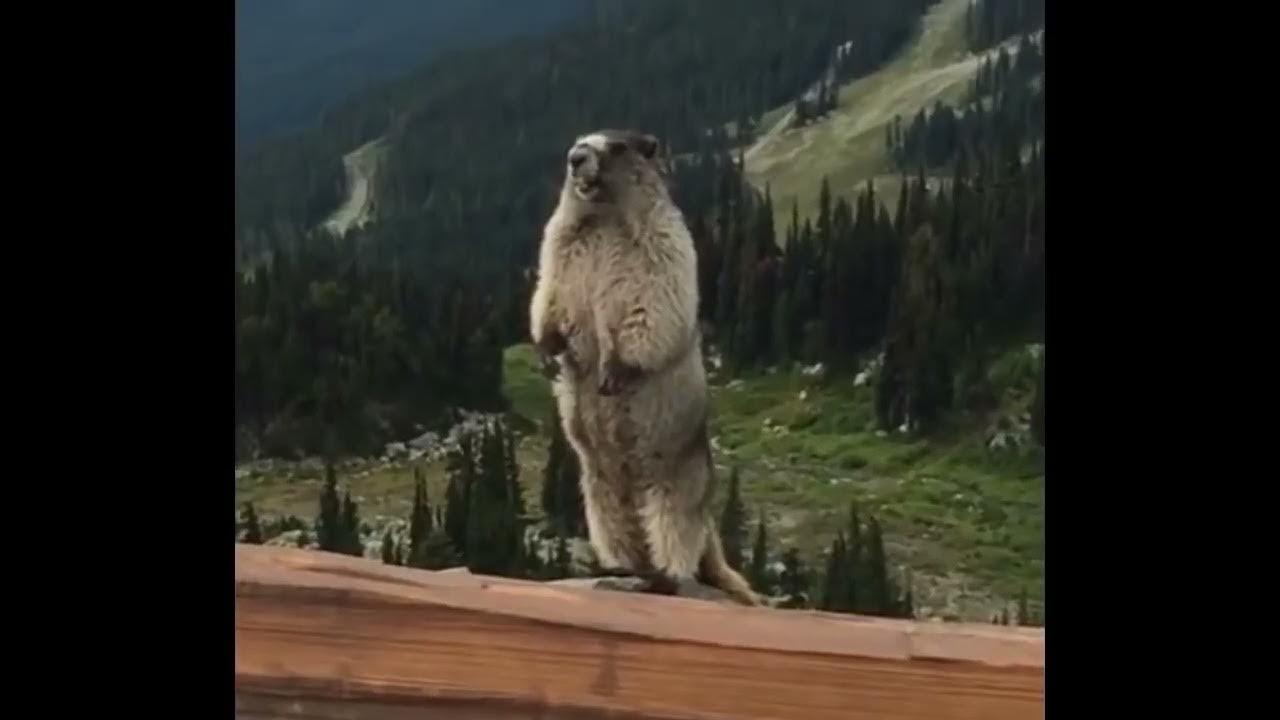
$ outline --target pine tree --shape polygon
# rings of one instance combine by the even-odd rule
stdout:
[[[781,603],[779,607],[792,609],[808,607],[809,602],[808,593],[810,579],[803,561],[800,557],[796,548],[788,548],[783,555],[783,569],[780,579],[780,590],[786,599]]]
[[[480,441],[479,472],[469,500],[466,524],[466,560],[469,568],[475,573],[501,575],[518,574],[521,570],[524,552],[520,522],[515,510],[515,503],[507,477],[504,456],[504,443],[500,427],[495,424],[486,427]]]
[[[409,540],[410,548],[416,548],[423,543],[432,530],[432,512],[430,507],[425,478],[420,468],[414,467],[415,483],[415,493],[409,523]]]
[[[264,542],[262,529],[255,508],[251,502],[244,503],[244,533],[241,538],[240,542],[247,544],[261,544]]]
[[[392,531],[389,527],[384,533],[381,548],[381,558],[383,563],[389,565],[400,565],[397,545]]]
[[[474,438],[471,432],[459,433],[458,448],[450,453],[447,463],[448,481],[446,492],[446,502],[444,526],[453,547],[460,552],[464,551],[467,545],[467,525],[470,512],[469,503],[475,481],[476,470],[474,459]]]
[[[556,579],[568,578],[572,576],[572,557],[568,547],[566,536],[562,534],[557,537],[553,560],[553,566],[555,573]]]
[[[558,536],[585,536],[585,513],[578,472],[577,459],[565,436],[557,408],[553,405],[548,427],[551,436],[548,451],[547,462],[543,469],[542,506],[548,525]]]
[[[332,463],[326,461],[325,470],[325,480],[319,502],[320,511],[316,524],[317,539],[320,550],[328,552],[343,552],[346,545],[341,503],[337,490],[336,474]]]
[[[364,549],[361,537],[357,503],[352,500],[349,490],[344,493],[341,516],[341,547],[340,552],[358,557],[363,555]]]
[[[894,609],[880,524],[873,515],[869,520],[867,548],[868,590],[868,611],[873,614],[882,615],[891,615]]]
[[[1029,609],[1027,592],[1025,586],[1021,590],[1019,595],[1017,611],[1017,624],[1020,626],[1027,626],[1031,624]]]
[[[424,541],[419,557],[415,558],[411,565],[425,569],[438,570],[459,566],[463,561],[449,535],[442,526],[437,525]]]
[[[752,587],[758,592],[765,594],[772,594],[773,582],[768,565],[767,528],[763,512],[759,516],[756,533],[753,545],[751,563],[747,578]]]
[[[772,313],[772,336],[771,351],[773,356],[779,364],[785,364],[792,358],[791,335],[792,329],[795,319],[792,315],[792,306],[788,291],[784,290],[777,294]]]
[[[845,596],[842,603],[848,612],[865,612],[869,609],[865,600],[864,588],[869,574],[865,565],[863,555],[863,547],[862,526],[856,502],[851,501],[845,558],[844,585]]]
[[[743,566],[743,555],[748,533],[746,525],[745,509],[740,494],[740,481],[738,467],[733,467],[730,474],[728,497],[722,513],[719,525],[719,531],[726,561],[733,569],[741,571]]]
[[[519,480],[520,469],[518,464],[517,445],[514,432],[510,429],[505,427],[505,423],[499,423],[498,429],[501,436],[505,441],[503,446],[505,470],[515,514],[519,516],[524,516],[526,511],[525,503]]]

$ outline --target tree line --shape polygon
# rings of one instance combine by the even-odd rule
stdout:
[[[853,199],[835,198],[825,178],[820,188],[816,218],[801,221],[793,204],[784,247],[777,242],[771,193],[754,191],[742,178],[742,161],[725,149],[690,159],[679,177],[678,202],[706,211],[690,214],[702,289],[701,313],[732,374],[793,362],[825,363],[835,376],[856,370],[881,352],[884,360],[875,385],[876,414],[884,429],[902,426],[928,433],[954,410],[979,412],[995,407],[997,400],[985,374],[990,361],[1008,346],[1044,340],[1044,143],[1035,143],[1024,160],[1021,137],[1014,132],[959,157],[948,181],[927,178],[923,168],[902,180],[892,218],[870,181]],[[1043,383],[1040,379],[1035,423],[1043,440]]]
[[[975,0],[966,10],[965,27],[969,48],[973,53],[988,49],[1016,35],[1030,33],[1045,26],[1045,0]]]
[[[922,166],[929,169],[949,167],[963,154],[974,158],[1002,144],[1024,147],[1044,139],[1045,105],[1044,58],[1043,35],[1038,40],[1024,35],[1013,55],[1002,47],[994,59],[988,58],[981,62],[971,86],[966,104],[958,109],[939,101],[927,110],[922,108],[905,127],[899,115],[886,126],[886,146],[892,160],[900,170],[909,170]]]
[[[235,273],[235,414],[239,456],[249,455],[255,447],[269,455],[375,453],[389,435],[405,438],[416,425],[446,423],[445,408],[459,406],[482,410],[501,410],[506,402],[501,395],[503,324],[512,321],[497,310],[505,304],[498,292],[461,277],[384,257],[377,246],[361,246],[355,237],[274,243],[267,261]]]

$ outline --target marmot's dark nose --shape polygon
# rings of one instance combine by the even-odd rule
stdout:
[[[588,151],[583,148],[575,148],[569,155],[569,163],[571,167],[576,170],[588,159]]]

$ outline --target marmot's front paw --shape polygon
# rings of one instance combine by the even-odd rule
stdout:
[[[548,380],[553,380],[559,375],[561,368],[559,361],[554,356],[539,352],[538,356],[540,363],[541,374]]]
[[[602,367],[600,383],[598,389],[599,394],[606,397],[617,395],[641,379],[643,372],[638,368],[624,363],[613,355]]]

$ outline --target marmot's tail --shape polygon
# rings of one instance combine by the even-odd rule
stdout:
[[[752,606],[764,605],[759,595],[754,592],[746,579],[729,565],[725,559],[719,535],[713,524],[709,524],[708,541],[700,563],[700,573],[706,583],[727,593],[737,602]]]

